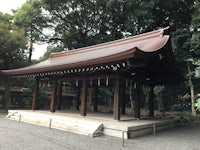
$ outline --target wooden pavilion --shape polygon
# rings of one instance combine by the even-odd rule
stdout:
[[[140,96],[141,84],[153,85],[173,83],[177,81],[180,77],[179,73],[177,71],[176,65],[170,42],[170,36],[164,34],[165,29],[160,29],[154,31],[109,42],[92,46],[77,49],[69,51],[65,51],[58,53],[52,53],[48,60],[42,62],[37,64],[22,68],[10,70],[2,70],[1,72],[5,75],[19,77],[33,77],[36,79],[32,104],[32,109],[35,110],[37,105],[39,86],[39,82],[45,80],[53,82],[52,94],[51,95],[50,111],[55,112],[57,101],[59,105],[59,93],[62,93],[62,88],[57,88],[65,81],[75,81],[78,86],[81,86],[81,101],[80,112],[82,116],[87,116],[87,87],[90,86],[97,90],[103,81],[107,85],[113,86],[114,90],[114,99],[113,114],[115,120],[120,120],[121,109],[123,114],[125,111],[125,102],[124,97],[126,82],[128,81],[132,81],[136,92],[135,99],[135,117],[140,117]],[[153,102],[152,98],[149,102],[150,110],[150,115],[153,116]],[[97,101],[97,96],[95,96],[95,101]],[[56,90],[59,89],[59,92]]]
[[[10,87],[10,92],[11,104],[11,108],[20,108],[25,107],[26,104],[25,103],[22,99],[23,98],[23,94],[29,91],[30,90],[26,88],[14,87]],[[0,109],[5,107],[5,88],[0,86]]]

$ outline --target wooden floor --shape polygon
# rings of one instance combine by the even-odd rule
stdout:
[[[171,119],[163,120],[147,119],[137,119],[131,116],[122,115],[120,121],[113,119],[113,115],[106,113],[97,113],[89,112],[86,117],[81,116],[79,112],[67,111],[57,111],[54,113],[47,111],[42,111],[22,110],[9,110],[9,114],[7,116],[8,119],[16,120],[17,121],[40,125],[45,126],[50,128],[54,128],[63,130],[73,132],[80,134],[84,134],[92,137],[99,136],[103,134],[105,135],[128,139],[147,134],[156,134],[156,132],[161,130],[168,129],[174,126],[177,120]]]

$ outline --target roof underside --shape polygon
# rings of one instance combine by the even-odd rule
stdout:
[[[13,76],[37,76],[42,77],[65,76],[80,76],[84,75],[113,74],[122,74],[130,77],[136,80],[150,80],[155,83],[169,82],[170,81],[178,78],[177,68],[175,66],[175,62],[169,39],[169,35],[163,35],[165,29],[160,29],[158,30],[135,36],[101,44],[96,45],[73,50],[66,52],[54,53],[50,55],[49,59],[40,63],[30,66],[22,68],[10,70],[3,70],[2,73],[6,75]]]

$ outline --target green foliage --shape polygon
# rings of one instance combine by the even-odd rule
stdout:
[[[23,93],[23,97],[22,101],[24,102],[26,107],[29,108],[31,108],[33,96],[34,90],[34,86],[35,82],[34,78],[30,78],[26,80],[24,85],[22,86],[30,90],[26,91],[28,92]],[[44,109],[45,107],[49,107],[50,100],[50,96],[48,94],[49,90],[50,92],[50,87],[45,86],[44,84],[40,84],[40,87],[38,99],[38,106],[37,104],[38,109]]]
[[[156,29],[161,27],[172,26],[171,30],[174,31],[179,28],[185,29],[184,28],[188,29],[191,21],[191,14],[193,10],[193,0],[188,1],[176,0],[178,1],[170,0],[166,1],[158,0],[147,1],[131,0],[87,0],[83,1],[77,0],[71,1],[67,0],[52,1],[54,0],[42,0],[44,7],[51,15],[51,22],[55,24],[55,32],[54,36],[50,41],[63,43],[64,48],[68,49],[72,49],[104,42],[109,41],[131,35]]]
[[[43,32],[43,29],[48,26],[47,25],[48,21],[47,17],[42,14],[42,4],[40,0],[28,0],[27,2],[22,5],[23,6],[15,11],[14,12],[14,23],[25,30],[25,34],[29,41],[29,45],[28,58],[29,63],[31,63],[31,59],[33,50],[33,43],[41,43],[47,40],[47,38]]]
[[[28,89],[27,91],[23,93],[23,97],[22,101],[24,102],[25,106],[25,107],[30,108],[31,108],[32,104],[33,94],[34,82],[35,82],[33,78],[28,78],[26,79],[22,78],[24,79],[19,79],[14,81],[19,83],[14,84],[17,85],[19,87],[27,88]]]
[[[11,17],[9,15],[5,15],[5,19],[3,14],[0,14],[0,19],[3,19],[1,20],[0,21],[0,46],[0,68],[3,69],[10,69],[22,66],[24,65],[26,57],[25,52],[27,42],[25,37],[24,35],[24,31],[16,26],[12,24],[12,23],[10,20]]]
[[[177,29],[174,33],[173,31],[172,40],[172,44],[176,57],[178,61],[183,62],[187,60],[189,58],[191,58],[191,53],[192,55],[190,48],[190,43],[191,33],[189,29],[190,28],[184,29],[185,28],[181,28]]]
[[[192,23],[191,28],[192,26],[192,32],[191,45],[192,49],[197,56],[195,57],[199,57],[200,55],[200,41],[199,43],[200,35],[200,23],[199,25],[200,19],[200,1],[198,0],[196,0],[195,3],[195,10],[192,16]]]
[[[43,40],[42,37],[42,31],[45,24],[46,26],[46,21],[44,17],[42,17],[42,6],[40,0],[28,0],[27,2],[23,4],[21,8],[17,9],[14,13],[14,19],[13,19],[15,24],[19,26],[24,28],[25,30],[26,36],[30,38],[32,37],[33,38],[33,42],[40,42]]]
[[[44,109],[45,107],[49,107],[50,105],[50,97],[47,92],[48,92],[48,88],[44,87],[40,88],[40,91],[38,99],[38,109]]]
[[[103,88],[99,88],[98,91],[100,96],[99,99],[100,101],[97,103],[100,105],[107,105],[108,107],[109,103],[113,103],[111,102],[109,102],[113,100],[113,89],[108,87],[101,87]]]
[[[191,45],[191,49],[194,54],[192,62],[195,67],[194,71],[195,73],[195,77],[200,78],[200,63],[199,59],[200,55],[200,41],[199,43],[200,35],[200,23],[199,25],[200,19],[200,4],[199,0],[196,0],[195,3],[195,10],[192,16],[192,22],[191,26],[192,30],[192,36],[190,41]]]
[[[197,99],[196,104],[195,102],[196,110],[199,111],[200,111],[200,99]]]
[[[12,22],[13,17],[12,16],[8,14],[3,14],[1,11],[0,13],[0,22],[8,24],[11,24]]]
[[[58,42],[56,41],[62,42],[64,48],[68,49],[72,49],[76,48],[90,45],[94,44],[91,38],[90,37],[94,36],[95,32],[97,32],[97,28],[100,22],[98,14],[98,8],[95,2],[96,1],[88,0],[82,1],[78,0],[70,1],[62,0],[56,1],[48,0],[44,0],[45,5],[44,5],[47,10],[51,13],[53,23],[55,23],[55,34],[51,41]]]
[[[154,94],[158,96],[161,92],[162,94],[163,89],[164,91],[164,86],[155,86],[154,89]]]
[[[195,106],[196,106],[196,110],[200,112],[200,93],[198,94],[197,94]]]
[[[47,50],[43,56],[39,59],[39,61],[43,61],[48,59],[51,53],[54,53],[63,51],[62,47],[58,46],[54,47],[49,46],[48,45]]]
[[[172,38],[172,44],[175,55],[182,73],[186,78],[191,77],[194,82],[195,92],[198,93],[199,85],[198,83],[200,75],[200,64],[198,60],[200,55],[200,48],[199,41],[200,37],[199,22],[200,18],[199,14],[199,0],[190,0],[186,1],[180,0],[169,0],[165,1],[161,0],[152,0],[150,1],[138,0],[57,0],[28,0],[23,6],[14,12],[14,16],[0,13],[0,36],[3,37],[0,41],[0,68],[9,69],[25,65],[26,40],[24,37],[25,34],[28,39],[29,47],[29,62],[31,58],[33,47],[32,48],[33,43],[40,43],[47,41],[52,44],[48,49],[44,56],[39,60],[42,61],[47,60],[51,52],[59,52],[63,50],[67,50],[100,43],[117,39],[131,35],[133,35],[156,29],[162,27],[171,26],[168,31]],[[174,101],[169,104],[177,104],[179,110],[185,109],[180,106],[190,105],[188,99],[183,101],[185,95],[189,95],[190,90],[186,81],[181,87],[172,90],[168,87],[160,86],[155,87],[154,89],[157,102],[166,103],[165,98],[169,103],[169,99]],[[102,95],[102,103],[106,103],[106,99],[112,99],[112,90],[103,88],[99,90]],[[44,35],[44,29],[50,27],[52,32],[54,33],[53,37],[48,35]],[[41,101],[45,102],[46,100],[45,89],[42,89],[41,94]],[[20,29],[12,24],[13,23],[23,29]],[[148,96],[148,90],[147,88],[145,95]],[[176,96],[180,94],[181,100]],[[20,80],[15,83],[20,85]],[[189,66],[190,71],[187,70]]]

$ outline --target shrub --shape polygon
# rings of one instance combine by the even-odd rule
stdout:
[[[197,112],[198,111],[200,111],[200,99],[198,99],[195,104]]]
[[[200,92],[198,95],[197,93],[196,104],[195,102],[196,110],[199,111],[200,111]]]

